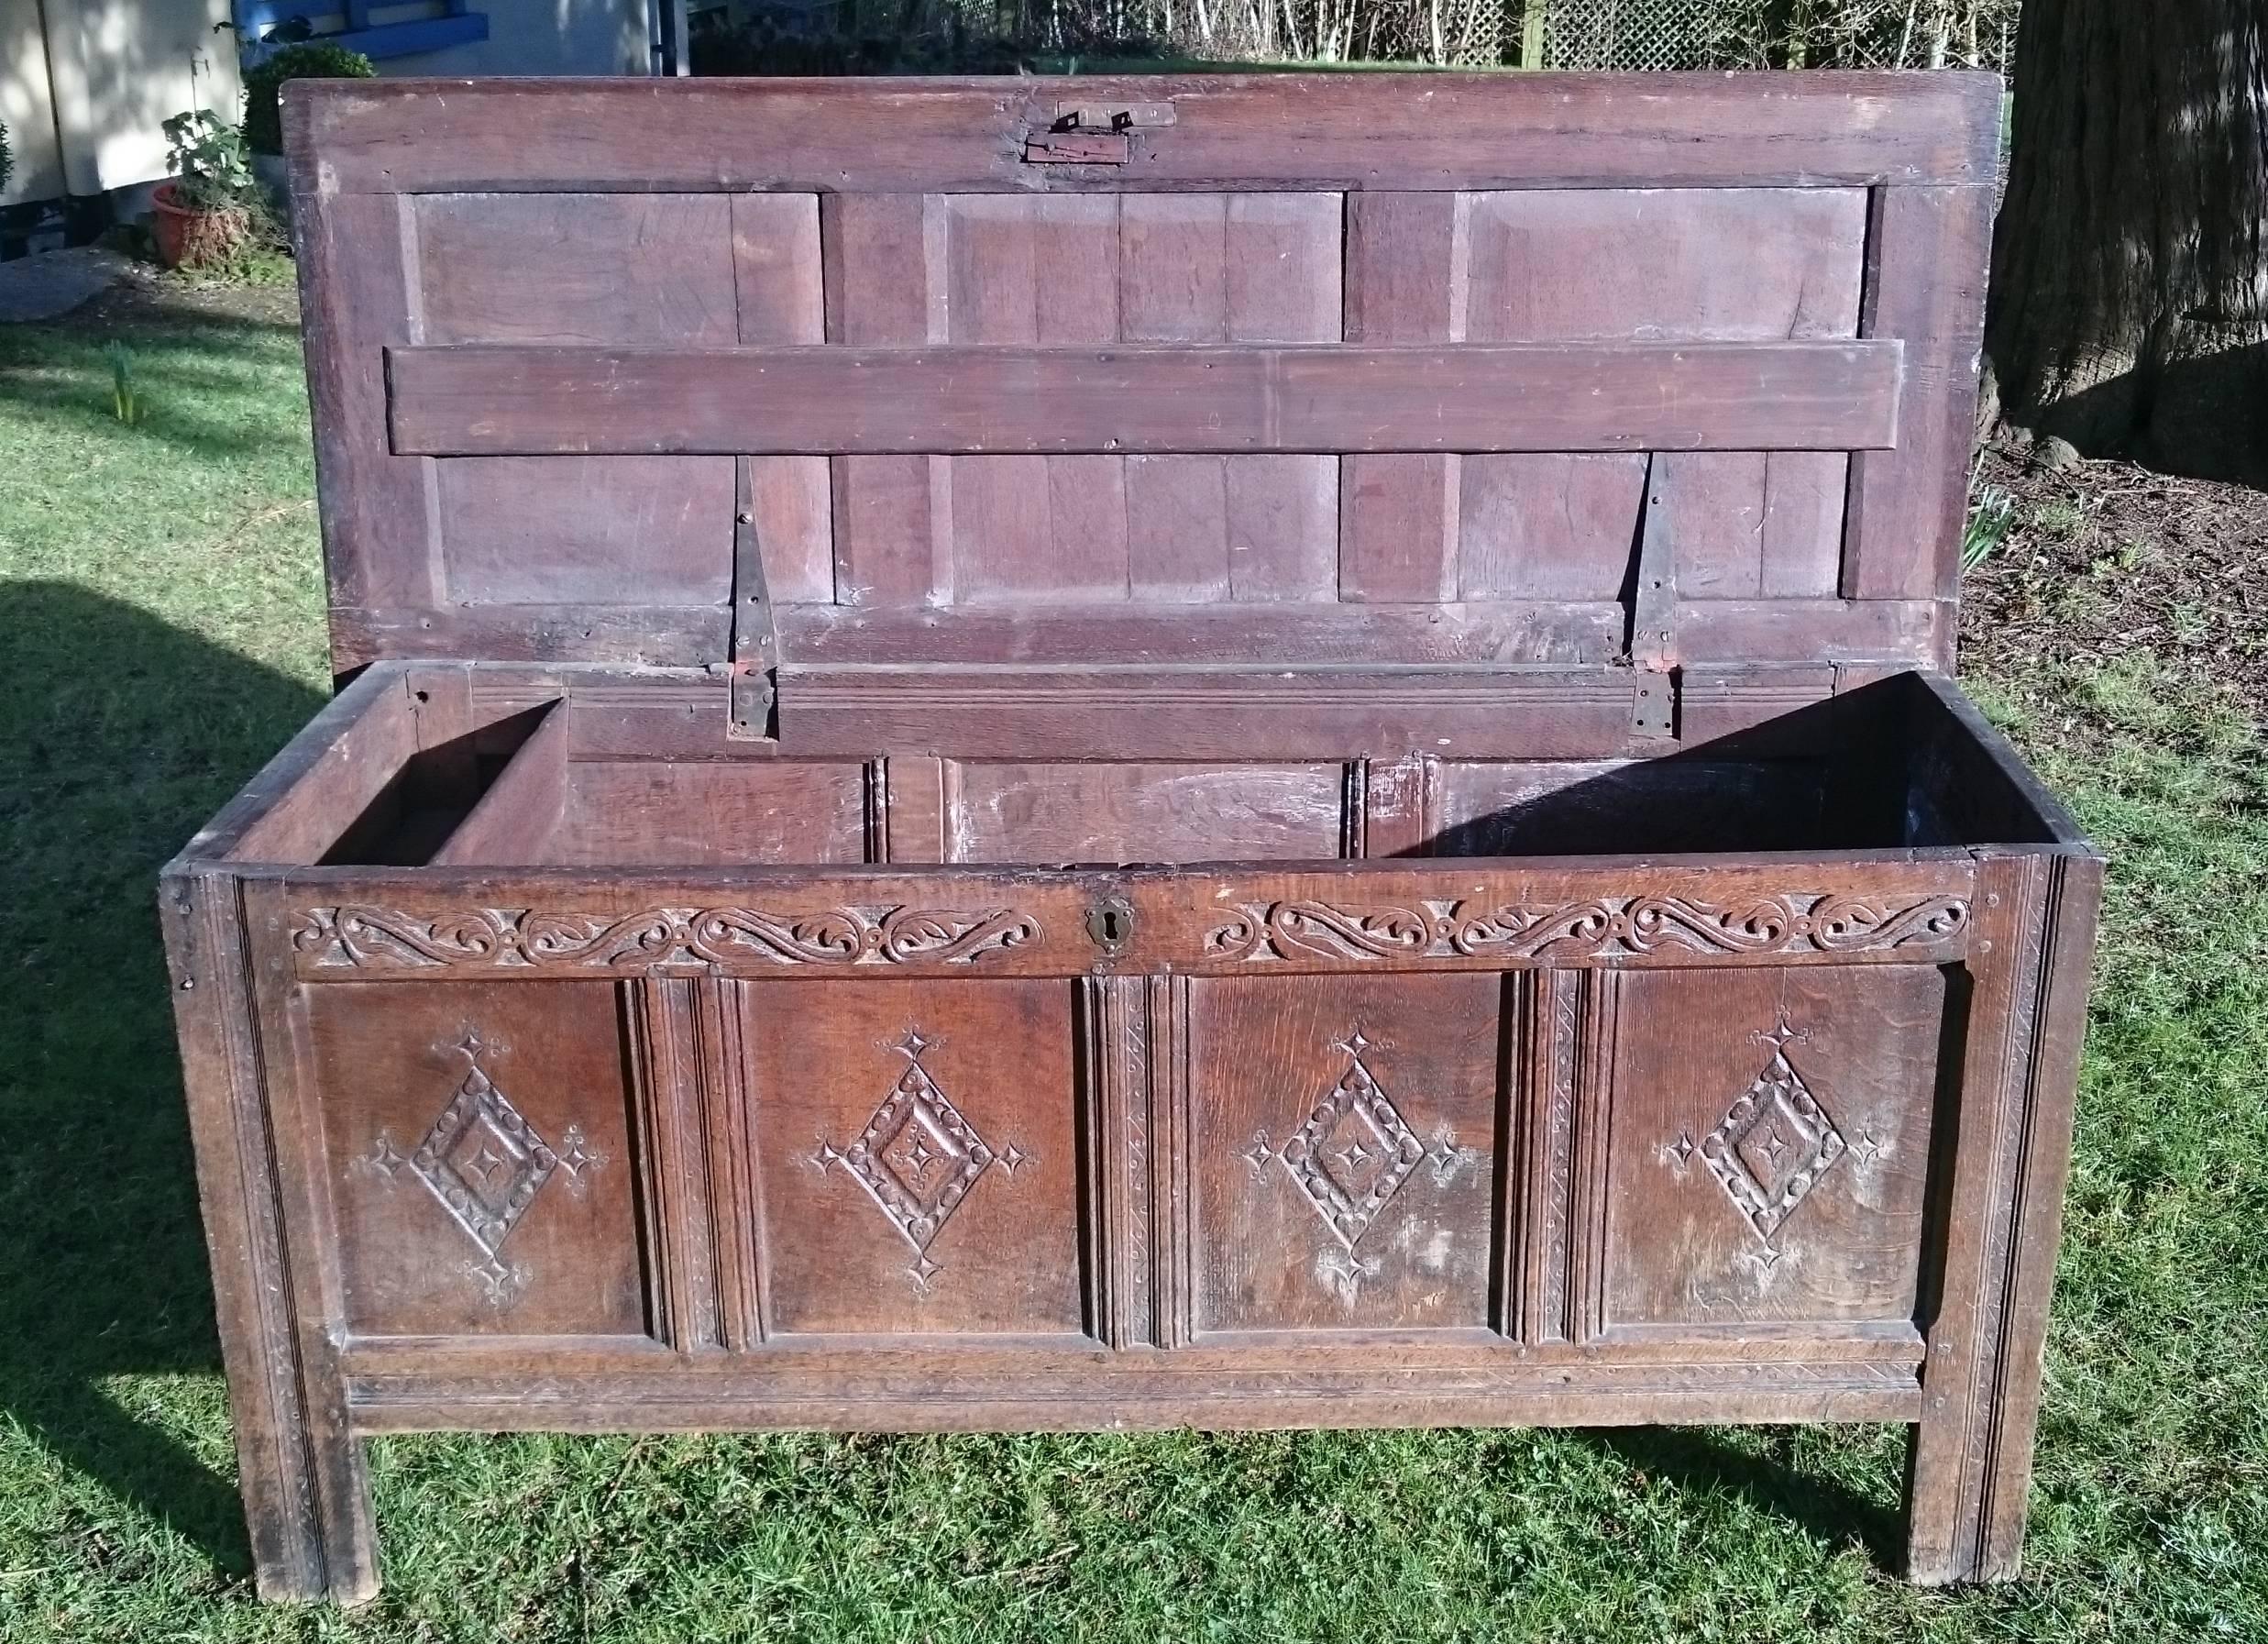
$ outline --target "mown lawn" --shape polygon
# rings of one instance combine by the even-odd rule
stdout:
[[[2054,1332],[2028,1582],[1992,1592],[1917,1594],[1889,1576],[1903,1435],[1892,1429],[1017,1439],[395,1440],[374,1447],[387,1592],[355,1614],[261,1609],[251,1597],[151,900],[155,867],[318,703],[324,689],[320,579],[296,337],[287,304],[237,299],[201,313],[177,296],[0,332],[0,1639],[1407,1639],[1512,1638],[2268,1639],[2268,800],[2254,696],[2161,666],[2147,647],[2032,652],[1968,680],[2069,797],[2115,860]],[[117,421],[105,344],[128,347],[148,418]]]

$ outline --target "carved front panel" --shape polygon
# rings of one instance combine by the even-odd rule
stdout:
[[[442,988],[369,984],[309,990],[306,1002],[340,1243],[348,1328],[361,1334],[643,1334],[646,1328],[617,990],[610,982],[506,986],[475,983]]]
[[[1488,1323],[1502,982],[1492,976],[1429,977],[1312,977],[1197,982],[1191,989],[1189,1144],[1198,1330],[1410,1329],[1483,1326]]]
[[[1080,1332],[1084,1327],[1080,1259],[1079,1163],[1073,1065],[1073,997],[1068,981],[752,984],[743,990],[753,1136],[760,1182],[760,1234],[771,1332]]]
[[[1607,1103],[1602,1323],[1609,1334],[1624,1326],[1742,1328],[1756,1321],[1907,1321],[1914,1310],[1945,979],[1937,968],[1644,973],[1621,977]]]

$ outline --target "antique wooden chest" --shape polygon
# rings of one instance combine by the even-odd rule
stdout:
[[[1911,1425],[1910,1575],[1925,1583],[2007,1576],[2019,1559],[2100,863],[1949,680],[1998,112],[1985,76],[1448,76],[1041,81],[299,83],[288,116],[339,697],[166,871],[162,896],[246,1499],[264,1594],[357,1599],[379,1579],[362,1459],[366,1435],[427,1429],[996,1429],[1868,1420]]]

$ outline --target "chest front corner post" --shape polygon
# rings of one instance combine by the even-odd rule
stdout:
[[[307,1131],[313,1115],[300,1107],[284,978],[263,971],[253,954],[281,945],[259,941],[251,927],[266,916],[241,879],[224,871],[170,873],[161,887],[161,905],[203,1215],[215,1284],[217,1323],[236,1435],[240,1486],[258,1592],[263,1600],[359,1603],[375,1595],[379,1583],[375,1532],[362,1442],[349,1422],[316,1230],[325,1211]]]
[[[1959,1123],[1949,1152],[1950,1177],[1937,1214],[1933,1300],[1925,1283],[1927,1354],[1922,1372],[1922,1416],[1911,1432],[1907,1481],[1908,1579],[1927,1586],[2011,1580],[2020,1572],[2062,1207],[2070,1158],[2079,1064],[2102,866],[2088,856],[2043,855],[1988,858],[1980,864],[1962,1030],[1949,1035],[1950,1077],[1960,1082]]]

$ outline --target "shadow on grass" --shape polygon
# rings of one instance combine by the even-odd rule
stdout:
[[[1729,1490],[1772,1516],[1783,1518],[1830,1547],[1854,1539],[1883,1571],[1895,1572],[1906,1567],[1905,1529],[1902,1514],[1832,1478],[1725,1443],[1706,1430],[1678,1428],[1630,1428],[1590,1430],[1583,1437],[1643,1473],[1696,1494]]]
[[[135,1418],[105,1385],[111,1376],[213,1372],[220,1363],[154,901],[159,866],[320,705],[314,690],[128,606],[67,584],[0,582],[0,838],[14,880],[0,916],[11,973],[0,1084],[11,1136],[0,1174],[9,1257],[0,1267],[0,1404],[55,1456],[195,1543],[226,1571],[247,1572],[250,1561],[231,1468],[215,1471],[174,1436]]]

